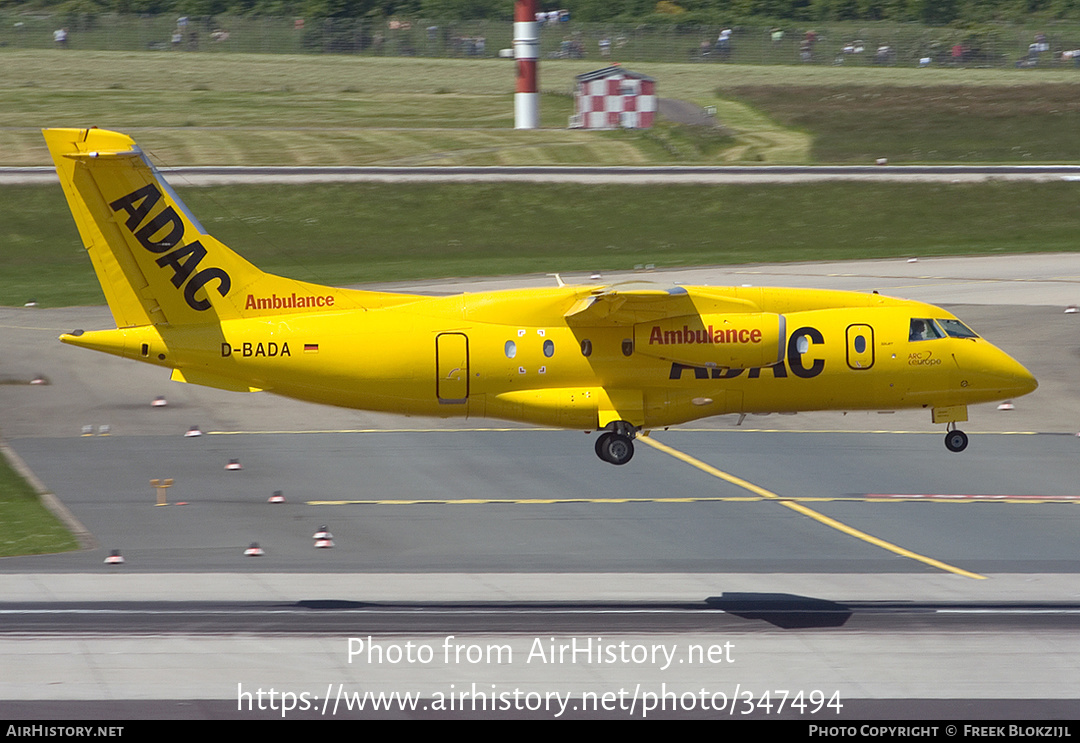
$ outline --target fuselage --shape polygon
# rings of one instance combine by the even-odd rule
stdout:
[[[633,439],[639,431],[721,414],[930,407],[933,421],[948,425],[945,443],[951,451],[963,451],[968,437],[955,426],[966,419],[968,404],[1010,398],[1034,390],[1037,382],[1025,368],[937,306],[877,295],[821,290],[743,287],[692,287],[631,282],[609,286],[566,286],[437,297],[351,290],[316,285],[263,272],[209,234],[128,136],[99,129],[57,129],[44,132],[62,187],[116,323],[116,329],[65,334],[62,341],[172,369],[174,380],[240,391],[260,390],[331,405],[414,415],[491,417],[604,432],[595,441],[599,458],[621,466],[633,457]]]
[[[166,353],[141,355],[141,343],[129,342],[127,355],[174,368],[189,380],[234,389],[260,389],[313,402],[414,415],[491,417],[588,430],[604,425],[597,412],[610,405],[635,427],[655,428],[720,414],[935,407],[940,408],[1010,398],[1031,391],[1037,385],[1029,372],[1005,353],[978,336],[957,337],[939,329],[936,337],[912,339],[913,322],[956,323],[954,315],[932,305],[873,294],[776,288],[709,289],[755,304],[763,314],[783,316],[784,336],[777,339],[779,361],[757,367],[708,360],[732,358],[724,347],[741,344],[738,335],[725,337],[714,323],[663,325],[662,320],[575,322],[565,315],[583,294],[580,286],[440,297],[404,296],[392,306],[338,311],[323,306],[255,319],[228,320],[214,325],[155,328]],[[742,328],[742,346],[754,346],[754,329]]]

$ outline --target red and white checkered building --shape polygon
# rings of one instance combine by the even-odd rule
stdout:
[[[570,120],[570,128],[599,129],[640,128],[650,128],[653,124],[657,109],[657,98],[655,94],[655,79],[628,70],[616,65],[576,76],[575,113]]]

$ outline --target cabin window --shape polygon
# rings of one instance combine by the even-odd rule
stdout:
[[[866,350],[866,338],[862,335],[857,335],[854,340],[854,347],[856,352],[860,354],[864,353]]]
[[[554,342],[549,339],[544,341],[543,346],[543,352],[544,356],[549,358],[553,356],[555,349]]]
[[[634,348],[634,343],[632,339],[624,339],[622,342],[622,352],[624,356],[628,357],[632,355]]]
[[[508,340],[505,344],[504,348],[504,352],[507,358],[512,359],[516,356],[516,343],[512,340]]]
[[[943,328],[948,336],[958,338],[978,338],[977,334],[957,319],[940,319],[937,321]]]
[[[580,344],[581,352],[584,357],[589,357],[592,353],[592,345],[591,340],[587,339],[583,339]]]
[[[910,324],[909,337],[909,341],[918,341],[936,339],[945,337],[944,335],[933,319],[926,319],[912,318]]]

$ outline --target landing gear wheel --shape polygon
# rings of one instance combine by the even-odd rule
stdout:
[[[625,435],[608,432],[600,436],[596,443],[596,453],[602,460],[615,465],[623,465],[630,461],[634,453],[633,439]]]
[[[959,452],[964,450],[968,444],[968,437],[963,431],[957,430],[951,430],[946,433],[945,440],[945,445],[948,450],[954,452]]]
[[[607,438],[608,439],[615,434],[609,432],[605,432],[598,437],[595,443],[595,452],[600,459],[604,461],[608,461],[605,454]]]

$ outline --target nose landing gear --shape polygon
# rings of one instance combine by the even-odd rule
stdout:
[[[946,423],[945,447],[952,452],[961,452],[968,446],[968,437],[964,432],[956,428],[958,422],[968,421],[967,405],[955,405],[954,406],[934,407],[932,411],[932,420],[934,424]]]
[[[962,431],[955,428],[955,423],[950,423],[945,438],[945,445],[948,450],[952,452],[959,452],[964,450],[968,444],[968,436]]]

